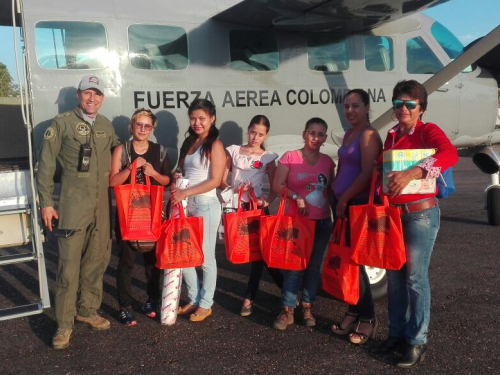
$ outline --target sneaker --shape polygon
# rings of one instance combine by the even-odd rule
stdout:
[[[302,311],[302,321],[305,326],[309,327],[313,327],[317,324],[316,323],[315,319],[312,313],[312,304],[303,302],[301,303]]]
[[[58,328],[52,339],[52,344],[53,348],[57,350],[66,349],[69,345],[69,341],[71,336],[72,330],[73,329],[68,329]]]
[[[131,306],[127,306],[129,307],[122,308],[120,309],[119,316],[119,320],[123,325],[128,326],[133,326],[137,325],[137,322],[134,317],[132,311]]]
[[[153,301],[152,299],[148,299],[142,306],[142,310],[145,315],[151,318],[155,318],[156,316],[156,305]]]
[[[282,306],[282,309],[276,320],[274,321],[273,326],[275,329],[283,331],[290,325],[294,323],[294,309],[290,307],[286,306]]]
[[[85,317],[77,314],[76,319],[76,321],[90,325],[93,329],[98,330],[106,330],[110,328],[110,324],[109,320],[106,319],[101,317],[96,313],[92,313],[89,317]]]

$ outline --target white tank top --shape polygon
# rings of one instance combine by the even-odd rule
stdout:
[[[184,162],[184,177],[189,179],[189,187],[193,187],[198,185],[206,181],[211,178],[210,165],[210,161],[205,156],[201,157],[201,151],[202,147],[200,146],[196,152],[191,155],[186,155]],[[207,192],[198,195],[217,197],[215,188]]]

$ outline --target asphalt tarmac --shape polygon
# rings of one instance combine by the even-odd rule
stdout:
[[[0,374],[145,374],[186,373],[210,374],[227,373],[257,374],[278,373],[299,374],[334,373],[369,374],[411,372],[425,374],[479,374],[500,372],[500,264],[499,259],[500,227],[488,226],[482,194],[490,179],[477,170],[470,158],[462,158],[453,172],[457,190],[450,198],[441,201],[441,227],[434,250],[430,270],[432,298],[429,346],[425,361],[415,369],[401,370],[394,367],[395,356],[374,356],[368,349],[385,339],[388,333],[387,302],[384,298],[375,304],[379,325],[377,337],[367,345],[357,346],[331,333],[330,325],[343,316],[346,305],[321,292],[314,307],[317,323],[316,328],[306,328],[298,321],[282,333],[270,328],[280,306],[279,291],[265,271],[253,316],[243,318],[238,315],[249,272],[249,265],[232,265],[225,259],[224,245],[217,245],[218,278],[213,315],[203,322],[194,323],[181,316],[175,325],[168,327],[139,313],[139,304],[145,300],[145,279],[142,266],[137,265],[133,277],[133,291],[137,300],[136,306],[138,326],[125,328],[117,321],[116,274],[118,248],[114,245],[112,258],[104,279],[104,296],[100,313],[111,321],[111,330],[99,332],[80,325],[75,326],[69,349],[56,351],[51,348],[51,337],[57,328],[52,307],[39,315],[0,322],[0,349],[3,359],[0,363]],[[0,267],[0,308],[33,301],[38,287],[34,263]],[[50,291],[53,297],[57,264],[56,242],[51,236],[45,248]]]

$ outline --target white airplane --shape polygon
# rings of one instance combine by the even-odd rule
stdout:
[[[484,146],[474,160],[484,172],[491,174],[493,180],[485,193],[490,224],[500,225],[499,155],[492,146],[500,141],[500,130],[496,126],[498,83],[489,72],[473,63],[500,42],[500,27],[465,52],[459,40],[441,24],[418,12],[444,1],[434,0],[170,0],[161,1],[101,0],[72,1],[64,0],[0,0],[0,25],[19,27],[23,45],[23,60],[19,64],[19,77],[26,77],[22,99],[23,119],[17,128],[0,113],[1,134],[10,134],[0,140],[0,160],[25,157],[31,162],[31,175],[44,132],[55,115],[76,106],[75,86],[83,75],[93,73],[102,78],[106,86],[104,104],[100,112],[111,119],[117,133],[123,140],[128,138],[127,124],[134,109],[147,106],[157,113],[160,122],[154,134],[158,142],[168,147],[171,160],[175,163],[183,136],[188,127],[187,108],[192,99],[200,97],[211,99],[217,107],[217,122],[224,145],[241,144],[249,121],[255,114],[264,114],[270,118],[272,126],[266,147],[280,153],[300,146],[303,126],[313,115],[324,118],[332,130],[332,140],[324,149],[335,158],[340,138],[348,125],[343,117],[342,96],[347,90],[360,87],[367,90],[371,97],[371,117],[383,136],[394,123],[390,118],[392,87],[401,79],[414,79],[424,82],[430,94],[429,107],[424,119],[437,123],[457,147]],[[384,271],[372,270],[371,276],[376,295],[384,292]],[[34,147],[25,144],[33,139]],[[28,138],[22,124],[28,128]]]

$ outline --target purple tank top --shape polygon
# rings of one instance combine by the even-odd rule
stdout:
[[[351,185],[361,172],[361,160],[360,141],[360,137],[364,130],[364,128],[348,146],[343,144],[339,149],[338,154],[341,167],[335,180],[334,187],[334,193],[336,198],[339,199],[342,195]],[[369,195],[369,186],[366,190],[358,194],[355,198],[367,198]],[[343,142],[349,137],[353,130],[351,129],[345,134]]]

